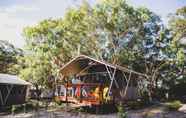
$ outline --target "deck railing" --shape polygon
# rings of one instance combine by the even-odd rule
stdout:
[[[100,103],[102,100],[102,89],[101,84],[95,83],[84,83],[80,84],[67,84],[65,85],[66,91],[64,95],[60,97],[63,99],[61,100],[68,102],[83,103],[83,102],[89,104],[87,103],[92,104],[100,104]]]

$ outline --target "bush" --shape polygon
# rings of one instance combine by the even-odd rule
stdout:
[[[12,115],[14,115],[16,110],[17,109],[15,105],[12,105],[11,110]]]
[[[178,100],[168,103],[167,107],[168,107],[169,110],[178,110],[182,105],[183,104],[179,101]]]
[[[150,104],[148,92],[146,91],[144,91],[141,96],[141,98],[143,105],[149,105]]]
[[[132,109],[139,109],[145,106],[146,105],[142,102],[144,101],[129,101],[126,103],[129,108]]]
[[[127,113],[124,109],[121,103],[120,105],[118,105],[117,109],[118,107],[118,118],[127,118]]]
[[[58,104],[59,105],[63,104],[62,103],[61,100],[57,97],[55,97],[54,100],[54,102]]]
[[[155,114],[151,112],[148,112],[144,114],[143,118],[154,118],[155,116]],[[163,118],[164,118],[164,117],[163,116]]]

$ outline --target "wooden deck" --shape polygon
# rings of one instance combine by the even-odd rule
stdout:
[[[67,84],[65,85],[66,91],[66,95],[63,95],[55,96],[63,102],[68,102],[77,104],[81,104],[82,106],[99,105],[101,104],[102,100],[102,91],[100,88],[97,94],[93,90],[98,87],[101,88],[100,84],[91,83],[87,83],[85,84]],[[86,96],[83,96],[83,91],[86,91]],[[74,87],[76,90],[76,92],[72,91],[73,89]],[[98,95],[96,96],[95,94],[96,94]]]

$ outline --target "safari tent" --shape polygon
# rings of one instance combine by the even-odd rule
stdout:
[[[25,102],[25,99],[27,94],[27,90],[28,86],[32,85],[30,83],[25,81],[21,79],[19,79],[19,77],[14,75],[4,74],[0,74],[0,108],[13,105],[17,104],[21,104]]]
[[[62,67],[60,70],[62,77],[57,81],[56,94],[56,98],[62,101],[63,102],[70,102],[83,105],[99,105],[107,103],[115,103],[126,100],[134,100],[139,98],[140,97],[138,93],[138,83],[141,79],[147,77],[143,74],[129,69],[128,68],[117,65],[115,65],[89,57],[84,55],[80,55],[73,59]]]

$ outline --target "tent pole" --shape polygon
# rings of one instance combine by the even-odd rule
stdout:
[[[5,105],[10,94],[13,87],[12,83],[10,86],[10,90],[6,85],[6,87],[8,91],[7,96],[6,95],[4,103]]]
[[[124,86],[127,82],[127,78],[124,72],[122,71],[123,78],[122,76],[123,85],[122,88],[120,92],[121,97],[124,97],[124,93],[125,91]]]
[[[125,97],[127,93],[127,91],[131,77],[131,72],[130,70],[129,79],[128,77],[126,88],[125,86],[124,97]]]
[[[114,72],[111,79],[111,83],[109,87],[108,94],[109,92],[110,93],[112,86],[114,80],[115,80],[114,76],[115,77],[116,68],[115,67]],[[110,94],[106,95],[108,96]]]
[[[85,71],[91,67],[94,65],[92,64],[97,64],[95,63],[91,64],[93,65],[88,65],[88,66],[82,69],[77,75],[78,75]]]
[[[68,109],[68,95],[67,97],[68,93],[68,79],[66,82],[66,93],[65,98],[66,96],[65,100],[66,98],[66,112]],[[65,77],[65,79],[66,79],[66,78]]]
[[[4,102],[1,91],[0,89],[0,97],[2,105],[4,105]]]
[[[23,90],[22,88],[21,93],[22,95],[24,91],[26,87],[27,86],[23,86]]]
[[[109,68],[105,65],[106,68],[109,75],[111,81],[112,81],[112,77],[113,75],[111,76],[111,72],[109,71]],[[116,80],[114,79],[114,82],[115,82],[117,88],[119,88],[119,86]],[[116,68],[114,68],[115,69],[114,71],[116,70]],[[114,73],[116,73],[114,72]]]
[[[127,78],[125,73],[123,71],[122,74],[124,77],[126,82],[127,82]]]
[[[68,79],[66,82],[66,92],[65,96],[66,98],[66,102],[68,102],[68,95],[67,97],[68,89]]]

